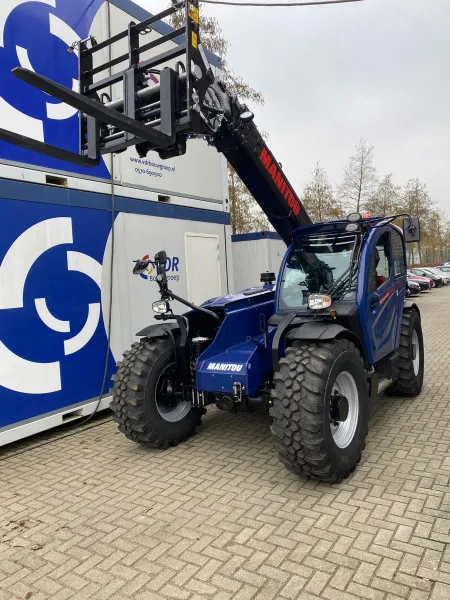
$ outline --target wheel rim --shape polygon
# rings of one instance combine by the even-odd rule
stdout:
[[[174,362],[165,368],[160,375],[157,382],[155,396],[155,401],[157,409],[162,418],[169,422],[177,422],[181,420],[188,414],[191,409],[191,403],[184,401],[180,387],[175,378],[176,372]]]
[[[417,376],[419,372],[420,365],[420,361],[419,342],[417,331],[414,328],[412,335],[412,347],[413,365],[414,375]]]
[[[335,443],[339,448],[345,448],[350,444],[354,437],[358,423],[359,411],[359,396],[356,383],[352,375],[345,370],[338,375],[334,383],[332,391],[332,396],[336,393],[344,397],[348,404],[348,413],[345,419],[337,423],[330,417],[331,432]]]

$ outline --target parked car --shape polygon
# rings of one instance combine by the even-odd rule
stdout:
[[[407,270],[407,275],[408,277],[418,281],[420,284],[420,281],[425,280],[429,285],[430,289],[436,287],[435,281],[428,276],[423,276],[415,275],[411,270]]]
[[[446,273],[450,274],[450,266],[442,265],[443,266],[436,267],[436,269],[444,273]]]
[[[450,262],[447,262],[442,265],[444,267],[450,267]]]
[[[426,277],[417,276],[408,271],[407,274],[408,279],[412,280],[419,284],[421,288],[421,291],[428,291],[433,287],[435,286],[434,281]]]
[[[444,285],[448,285],[450,282],[450,274],[446,273],[443,272],[436,268],[432,267],[425,267],[423,268],[426,272],[434,274],[438,276],[442,277],[443,281],[444,281]]]
[[[427,272],[422,268],[415,268],[411,269],[411,274],[425,277],[432,279],[435,283],[436,287],[441,287],[444,285],[444,281],[442,276]]]
[[[408,296],[413,295],[419,295],[421,292],[421,288],[419,284],[415,281],[409,278],[407,278],[407,294]]]

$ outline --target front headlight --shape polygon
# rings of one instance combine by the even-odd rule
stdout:
[[[169,312],[170,308],[169,303],[166,301],[157,301],[152,304],[152,308],[154,312],[161,314],[165,314],[165,313]]]
[[[308,298],[308,305],[310,309],[315,310],[319,310],[330,307],[332,303],[332,299],[329,296],[320,294],[311,294]]]

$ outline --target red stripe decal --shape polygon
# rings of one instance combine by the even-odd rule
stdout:
[[[401,284],[401,282],[397,284],[386,293],[380,300],[380,305],[382,305],[397,289]]]

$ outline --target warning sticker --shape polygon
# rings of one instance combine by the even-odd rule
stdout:
[[[194,32],[192,32],[192,46],[193,48],[197,48],[197,34]]]
[[[193,5],[191,4],[189,4],[189,16],[192,20],[198,24],[199,22],[199,9]]]

